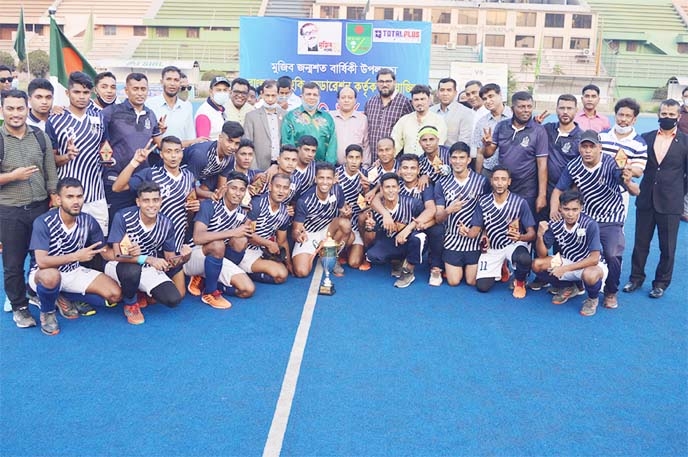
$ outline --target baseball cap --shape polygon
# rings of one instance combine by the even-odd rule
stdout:
[[[226,84],[229,88],[231,85],[229,81],[226,77],[221,76],[217,76],[212,79],[209,87],[212,88],[216,85],[222,83]]]
[[[601,142],[598,132],[594,130],[590,129],[583,132],[579,139],[579,144],[580,144],[587,141],[598,145],[602,143]]]

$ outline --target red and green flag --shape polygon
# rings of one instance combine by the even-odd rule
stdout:
[[[20,61],[25,61],[27,56],[26,53],[26,40],[24,20],[23,6],[20,11],[20,16],[16,35],[14,45],[14,49]]]
[[[75,71],[80,71],[85,73],[95,79],[96,72],[83,55],[70,42],[59,28],[52,14],[50,20],[50,74],[55,77],[62,86],[67,87],[68,83],[69,74]]]

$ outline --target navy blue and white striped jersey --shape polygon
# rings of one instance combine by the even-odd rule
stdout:
[[[304,195],[307,190],[314,186],[315,182],[316,166],[315,168],[316,162],[312,160],[306,168],[307,169],[302,170],[297,167],[295,169],[292,173],[292,182],[297,184],[295,191],[295,195],[297,199],[302,195]]]
[[[335,184],[330,190],[329,194],[325,200],[319,200],[315,186],[308,190],[297,202],[294,215],[294,221],[303,223],[304,229],[308,232],[317,232],[327,227],[338,215],[340,209],[344,206],[345,202],[344,195],[339,185]]]
[[[195,186],[195,179],[192,173],[186,168],[182,168],[181,172],[178,176],[174,176],[167,171],[163,165],[158,165],[136,172],[131,178],[129,182],[130,188],[135,192],[146,181],[152,181],[156,183],[160,186],[162,202],[160,212],[166,216],[173,222],[175,233],[175,242],[176,252],[180,252],[182,245],[189,241],[186,237],[187,231],[187,211],[185,206],[187,197]]]
[[[138,206],[132,206],[121,210],[116,213],[113,220],[108,237],[108,244],[120,243],[126,234],[133,244],[138,244],[141,250],[141,255],[163,258],[163,252],[175,252],[174,228],[171,220],[164,215],[159,213],[155,223],[152,227],[145,227],[142,222]],[[145,268],[150,265],[144,265]]]
[[[399,195],[417,199],[423,203],[430,201],[434,201],[434,185],[430,182],[422,192],[416,187],[411,188],[407,187],[404,182],[400,178],[400,186]]]
[[[591,169],[587,168],[579,157],[570,162],[562,174],[556,188],[563,191],[575,185],[583,196],[585,202],[583,211],[599,223],[610,223],[623,225],[625,221],[625,213],[623,203],[622,192],[620,186],[621,178],[621,171],[617,167],[615,160],[609,155],[602,153],[600,163]]]
[[[397,205],[390,212],[392,218],[397,225],[397,229],[391,233],[384,230],[383,223],[383,216],[374,210],[372,214],[376,224],[375,229],[377,236],[386,236],[390,238],[394,237],[399,232],[415,218],[419,216],[425,208],[421,200],[413,198],[407,196],[399,195]]]
[[[440,144],[438,153],[436,157],[437,160],[432,164],[425,152],[419,158],[420,175],[428,175],[431,181],[434,183],[439,179],[447,175],[442,173],[442,167],[446,172],[451,173],[451,169],[449,148]]]
[[[346,203],[348,203],[352,210],[352,215],[351,220],[353,230],[358,230],[358,217],[361,213],[361,209],[358,204],[358,198],[363,192],[359,173],[357,173],[352,176],[348,175],[344,163],[336,167],[336,175],[338,179],[338,183],[343,192]],[[361,169],[361,173],[366,174]]]
[[[600,138],[602,146],[602,152],[614,158],[619,150],[623,149],[627,156],[628,164],[633,168],[642,172],[645,169],[647,161],[647,144],[643,137],[634,130],[630,135],[621,139],[617,137],[613,127],[600,133]]]
[[[227,156],[220,160],[217,151],[217,141],[212,142],[198,143],[184,149],[184,155],[183,162],[200,182],[206,184],[209,189],[215,190],[217,183],[217,177],[233,167],[234,165],[234,155]]]
[[[367,170],[366,175],[369,179],[371,189],[375,186],[380,182],[380,178],[386,173],[398,173],[399,165],[395,159],[392,163],[393,167],[391,170],[385,170],[382,165],[378,162],[372,164],[370,168]]]
[[[251,203],[251,209],[247,216],[248,219],[256,222],[256,229],[255,233],[263,239],[275,240],[277,231],[284,231],[288,230],[291,220],[285,204],[281,203],[275,212],[271,208],[269,196],[267,193],[262,195],[254,197]],[[252,243],[249,240],[249,247],[256,249],[261,249],[261,247]]]
[[[445,230],[444,247],[451,250],[465,252],[479,250],[480,238],[471,238],[460,235],[460,223],[470,228],[472,216],[478,204],[479,199],[486,194],[490,193],[489,185],[485,177],[470,170],[468,176],[462,183],[453,174],[442,178],[435,184],[435,199],[436,205],[446,207],[458,200],[464,202],[460,211],[450,214],[445,222]]]
[[[239,206],[235,210],[231,210],[224,204],[224,198],[215,202],[210,200],[204,200],[201,202],[200,209],[194,219],[194,222],[200,222],[204,224],[209,232],[220,232],[235,229],[246,221],[246,210]]]
[[[90,105],[81,119],[67,110],[60,114],[50,115],[46,125],[46,131],[54,147],[59,155],[66,155],[68,143],[71,138],[79,153],[76,157],[57,168],[57,178],[72,177],[77,179],[83,184],[85,204],[105,199],[105,192],[99,153],[100,147],[105,137],[105,126],[101,111],[94,108]]]
[[[602,248],[600,240],[599,229],[597,222],[585,214],[581,213],[579,219],[571,230],[567,229],[564,219],[556,221],[549,220],[549,228],[545,233],[543,237],[544,244],[549,248],[556,245],[563,258],[572,262],[577,262],[586,258],[594,251],[599,251],[602,255]]]
[[[510,192],[505,202],[501,204],[497,204],[492,193],[485,195],[480,198],[474,214],[471,220],[470,226],[478,226],[484,228],[489,239],[489,244],[492,249],[502,249],[515,242],[508,238],[507,235],[509,224],[518,219],[521,234],[526,234],[526,228],[535,226],[535,221],[526,201],[516,194]]]
[[[49,256],[61,256],[71,254],[79,250],[99,242],[103,243],[100,247],[104,247],[104,237],[98,222],[90,215],[83,212],[76,216],[74,225],[69,229],[65,226],[60,216],[59,209],[52,209],[35,219],[33,223],[33,229],[29,248],[34,251],[38,250],[47,251]],[[67,272],[75,270],[80,266],[80,262],[76,261],[58,267],[59,272]],[[36,264],[32,262],[32,271],[38,268]]]

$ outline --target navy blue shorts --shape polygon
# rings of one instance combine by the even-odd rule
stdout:
[[[481,252],[479,250],[473,251],[459,251],[447,250],[445,249],[442,256],[442,259],[444,263],[457,267],[463,267],[467,265],[477,265],[478,263]]]

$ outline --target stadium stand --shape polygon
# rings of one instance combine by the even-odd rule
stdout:
[[[299,18],[311,17],[312,13],[312,7],[315,2],[312,0],[267,0],[267,5],[264,16],[279,16]]]

